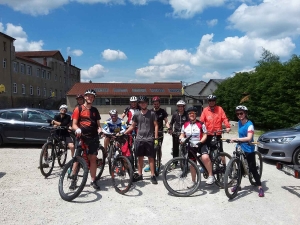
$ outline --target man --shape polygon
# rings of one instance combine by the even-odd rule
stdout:
[[[130,99],[130,106],[127,107],[124,111],[121,116],[121,119],[124,119],[125,116],[127,116],[127,125],[131,125],[132,123],[132,118],[135,112],[140,110],[139,109],[139,108],[137,104],[137,97],[135,96],[131,96]]]
[[[78,94],[76,98],[77,102],[77,105],[75,107],[79,105],[85,104],[84,103],[84,96],[82,94]]]
[[[66,127],[70,125],[71,119],[70,115],[66,114],[68,108],[67,105],[64,104],[59,107],[59,109],[60,113],[55,115],[54,119],[51,123],[55,126],[66,126]],[[71,138],[70,133],[67,129],[63,130],[58,130],[58,134],[63,137],[65,138],[65,142],[70,150],[71,150],[71,155],[73,158],[74,152],[74,140]]]
[[[183,143],[186,137],[192,136],[191,140],[193,144],[197,144],[199,142],[201,143],[197,149],[197,151],[200,155],[202,161],[206,168],[208,172],[209,176],[206,182],[206,184],[213,184],[214,182],[214,177],[212,171],[212,164],[208,154],[208,150],[205,143],[206,141],[207,136],[207,132],[205,124],[196,119],[197,113],[197,108],[193,107],[191,107],[187,110],[189,121],[185,122],[183,126],[182,127],[181,134],[179,138],[182,144],[182,141]],[[191,169],[192,181],[195,182],[196,175],[196,171],[191,167]],[[196,158],[192,160],[196,161]]]
[[[211,142],[215,131],[223,130],[222,129],[222,123],[224,123],[226,127],[226,132],[229,133],[231,129],[229,128],[231,127],[229,122],[224,111],[221,106],[216,106],[216,101],[217,97],[213,95],[210,95],[207,97],[208,101],[208,106],[204,108],[204,109],[200,117],[200,121],[202,121],[206,126],[208,132],[207,137],[207,145],[210,149],[211,146]],[[217,140],[219,141],[221,138],[221,132],[217,132]],[[223,145],[221,140],[220,142],[221,146],[220,147],[220,152],[223,152]]]
[[[73,123],[72,127],[75,131],[76,137],[81,139],[82,144],[81,147],[82,149],[84,145],[88,146],[88,150],[87,152],[90,165],[91,185],[94,189],[99,190],[100,188],[96,182],[96,173],[97,165],[96,163],[99,145],[99,138],[98,134],[102,131],[100,123],[101,118],[99,112],[96,107],[91,106],[96,96],[96,92],[91,89],[87,89],[84,95],[85,103],[82,105],[78,106],[74,109],[73,116]]]
[[[165,122],[166,127],[169,128],[168,118],[168,114],[167,113],[164,109],[160,108],[160,98],[157,96],[156,96],[152,98],[153,109],[152,107],[151,111],[155,112],[157,120],[158,126],[158,132],[161,144],[163,143],[163,122]],[[144,168],[144,172],[148,172],[150,171],[150,167],[149,165]],[[156,160],[160,160],[162,159],[158,159]],[[161,155],[162,157],[162,154]]]
[[[176,103],[177,107],[177,111],[174,113],[173,113],[169,126],[169,131],[168,129],[169,134],[172,134],[173,148],[173,158],[178,157],[179,155],[179,144],[180,144],[179,140],[178,136],[179,137],[183,124],[188,120],[188,115],[186,111],[185,112],[185,107],[186,103],[182,100],[180,100]],[[173,133],[173,129],[174,127],[174,131]]]
[[[138,173],[134,173],[133,182],[137,182],[138,181],[143,180],[142,169],[144,156],[147,156],[149,161],[150,166],[151,176],[150,181],[151,179],[152,184],[158,184],[155,175],[155,153],[154,144],[158,146],[158,125],[155,113],[147,109],[148,103],[148,98],[145,96],[139,96],[139,105],[141,110],[135,113],[132,119],[132,123],[131,125],[124,134],[129,134],[137,125],[137,134],[135,142],[135,147],[138,158]]]

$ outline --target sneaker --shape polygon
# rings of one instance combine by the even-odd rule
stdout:
[[[258,196],[260,197],[264,197],[264,190],[261,188],[260,187]]]
[[[235,192],[237,187],[237,186],[234,186],[231,188],[231,192]],[[242,187],[238,186],[238,191],[242,190],[241,189],[241,188]]]
[[[157,179],[156,181],[156,176],[151,176],[150,180],[152,184],[158,184]]]
[[[194,188],[197,183],[193,181],[189,186],[186,187],[189,189]]]
[[[76,181],[74,180],[72,180],[70,185],[69,188],[71,190],[75,190],[76,188]]]
[[[143,180],[143,175],[138,175],[140,174],[136,173],[133,175],[133,182],[137,182],[138,181]]]
[[[150,166],[149,165],[144,168],[144,172],[149,172],[150,170]]]
[[[213,176],[209,176],[206,182],[206,184],[209,184],[210,185],[214,183],[215,181],[214,177]]]
[[[96,181],[92,181],[90,185],[92,187],[96,190],[100,190],[100,186],[98,185]]]

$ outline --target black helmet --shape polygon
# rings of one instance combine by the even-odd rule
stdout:
[[[139,96],[139,97],[138,101],[141,102],[148,102],[148,98],[145,96]]]
[[[214,95],[210,95],[206,98],[209,100],[216,100],[218,98]]]
[[[188,115],[190,112],[193,112],[197,113],[198,111],[199,110],[195,107],[189,107],[187,110]]]
[[[92,89],[89,89],[85,91],[84,95],[91,94],[95,96],[96,98],[96,91]]]

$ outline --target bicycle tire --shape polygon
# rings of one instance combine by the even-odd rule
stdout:
[[[214,160],[213,165],[213,172],[215,179],[215,184],[221,188],[224,188],[224,179],[226,168],[228,164],[230,161],[231,157],[232,156],[227,153],[223,152],[220,152],[218,157]],[[225,157],[225,166],[223,165],[222,158],[220,157]]]
[[[161,145],[157,146],[156,152],[155,165],[155,176],[158,177],[160,173],[161,167],[161,157],[162,153],[161,150],[161,146],[159,146]]]
[[[123,156],[118,155],[113,161],[113,163],[111,168],[111,172],[112,183],[115,189],[118,193],[123,194],[127,193],[129,191],[132,184],[133,176],[133,170],[130,162],[128,158],[124,156]],[[120,182],[117,181],[120,179]]]
[[[106,157],[105,152],[105,150],[103,146],[101,145],[98,150],[97,159],[97,165],[96,180],[99,180],[100,179],[102,175],[104,170]]]
[[[67,144],[66,142],[64,146],[62,142],[60,142],[54,147],[56,147],[57,157],[58,163],[61,168],[63,168],[66,162],[67,158]]]
[[[224,187],[226,195],[229,199],[233,199],[236,196],[240,186],[241,180],[241,164],[239,159],[237,158],[231,158],[230,162],[229,162],[225,172],[224,183]],[[236,188],[233,190],[234,186]]]
[[[55,154],[53,144],[52,142],[46,142],[42,147],[41,154],[40,152],[39,168],[43,176],[46,178],[51,175],[52,172],[54,167],[55,161]]]
[[[58,187],[60,196],[63,200],[67,201],[71,201],[80,195],[86,183],[88,176],[88,171],[89,173],[88,167],[84,159],[79,156],[77,156],[68,162],[65,167],[64,167],[60,176]],[[72,174],[72,168],[74,163],[78,163],[78,165],[75,174]],[[75,186],[74,190],[70,189],[72,182],[75,182]],[[80,183],[81,184],[77,185],[78,183],[80,179]]]
[[[256,151],[255,152],[256,167],[259,175],[259,178],[261,178],[263,169],[263,163],[261,153],[260,153]],[[253,176],[252,173],[249,173],[249,180],[251,184],[252,185],[256,186],[256,181],[255,181]]]
[[[109,172],[111,176],[111,172],[114,156],[114,146],[109,146],[108,150],[109,152],[108,160]]]
[[[132,141],[131,153],[133,154],[134,164],[135,169],[138,169],[138,158],[136,154],[135,143],[135,137]]]
[[[189,159],[188,160],[183,157],[177,157],[168,161],[165,165],[164,169],[162,173],[164,186],[166,187],[166,188],[172,195],[180,197],[187,197],[193,194],[198,190],[201,180],[201,175],[199,169],[194,161],[193,161]],[[195,183],[194,184],[191,178],[190,169],[189,165],[190,166],[191,166],[195,169],[196,173]],[[185,169],[185,166],[189,168]]]

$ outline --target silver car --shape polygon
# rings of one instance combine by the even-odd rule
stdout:
[[[263,134],[258,138],[258,142],[257,149],[262,155],[265,158],[280,161],[291,162],[296,165],[300,165],[300,123],[289,128],[271,131],[267,132]]]

